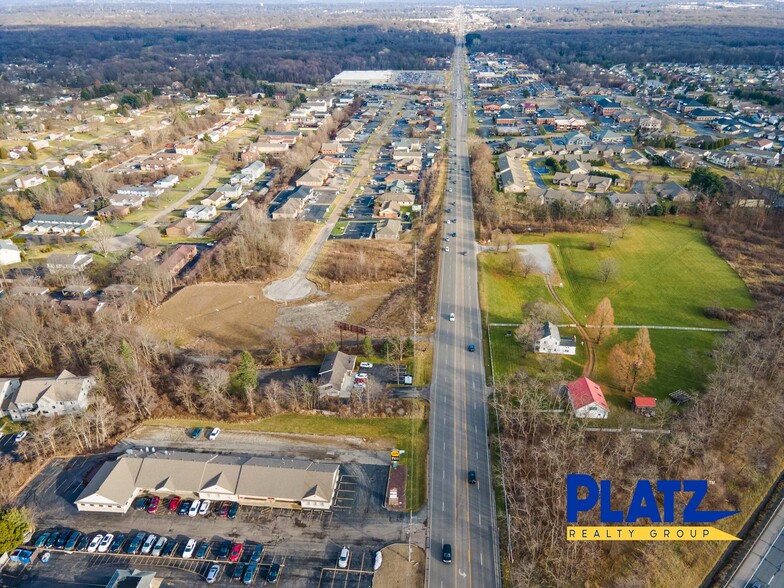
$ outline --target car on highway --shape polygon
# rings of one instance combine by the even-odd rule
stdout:
[[[193,557],[197,547],[197,541],[194,539],[189,539],[183,551],[182,558],[189,558]]]
[[[445,543],[442,549],[442,562],[448,564],[452,564],[452,549],[451,544]]]
[[[220,433],[222,429],[215,427],[217,428],[213,428],[208,437],[209,440],[212,441],[216,439]]]
[[[167,508],[170,511],[176,511],[180,505],[181,499],[180,497],[175,495],[176,496],[173,496],[168,499]]]
[[[473,344],[469,344],[468,347],[468,351],[470,352],[474,352],[475,350],[475,345]]]
[[[151,549],[151,554],[156,557],[160,556],[168,540],[165,536],[160,536],[157,540],[152,550]]]
[[[96,552],[103,539],[103,535],[99,533],[93,537],[88,546],[87,550],[90,554]]]
[[[373,368],[373,363],[365,361],[361,362],[360,361],[359,367],[363,369],[369,369]]]
[[[243,551],[243,543],[236,542],[231,545],[231,550],[228,557],[229,561],[234,562],[239,561]]]
[[[199,499],[197,499],[193,501],[193,502],[190,506],[189,510],[188,511],[188,516],[194,518],[192,517],[196,517],[199,511],[200,505],[201,503]]]
[[[471,484],[476,484],[477,480],[476,473],[474,470],[469,470],[468,473],[468,483]]]
[[[455,238],[456,238],[457,234],[456,232],[452,232],[452,237]]]
[[[145,540],[141,548],[141,553],[147,555],[145,554],[150,554],[158,538],[156,534],[151,533]]]
[[[204,516],[208,514],[211,505],[211,501],[208,499],[204,499],[199,506],[198,510],[198,514]]]
[[[451,192],[449,193],[453,192],[453,188],[451,187],[449,187],[448,190],[448,192]]]
[[[186,500],[181,502],[177,511],[178,516],[179,515],[184,515],[188,514],[192,504],[192,502],[188,500]]]
[[[337,564],[339,568],[343,569],[347,568],[350,554],[349,548],[344,546],[341,550],[339,556]]]
[[[21,430],[14,438],[14,443],[18,443],[24,439],[28,434],[29,433],[25,430]]]
[[[118,553],[120,550],[122,545],[126,538],[126,533],[119,533],[114,539],[109,547],[108,551],[111,553]]]
[[[201,436],[202,432],[202,428],[198,427],[195,427],[191,433],[191,438],[193,439],[197,439]]]
[[[114,535],[111,533],[107,533],[103,538],[98,547],[97,550],[100,553],[106,553],[108,550],[114,539]]]
[[[220,573],[221,568],[219,564],[213,564],[209,569],[206,576],[206,582],[211,584],[215,583]]]
[[[451,322],[455,322],[455,315],[452,311],[449,316],[449,321]]]
[[[280,563],[273,563],[270,568],[267,575],[267,583],[273,584],[277,582],[279,576],[280,568]]]
[[[209,551],[210,543],[204,540],[199,546],[195,554],[195,559],[205,559]]]
[[[161,501],[160,497],[156,496],[152,496],[149,504],[147,508],[147,513],[153,514],[157,512]]]
[[[449,248],[447,245],[444,249],[445,252],[449,252]]]
[[[233,502],[229,508],[228,514],[228,518],[231,519],[235,519],[237,515],[240,506],[238,502]]]
[[[449,242],[450,241],[450,237],[449,236],[445,236],[444,239],[445,242]]]

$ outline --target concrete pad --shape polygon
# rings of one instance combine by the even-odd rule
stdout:
[[[268,299],[279,302],[288,302],[302,299],[307,297],[316,292],[316,286],[306,278],[296,274],[291,277],[273,282],[264,288],[263,292]]]

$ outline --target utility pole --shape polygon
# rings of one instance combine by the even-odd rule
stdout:
[[[418,299],[417,282],[417,265],[418,239],[414,239],[414,295],[415,299],[413,313],[413,334],[414,342],[412,364],[413,362],[412,375],[416,377],[417,337],[417,303]],[[412,545],[413,521],[412,496],[407,497],[409,509],[408,551],[408,558],[409,564],[412,560]],[[414,402],[412,397],[410,409],[410,428],[411,440],[410,445],[411,457],[409,462],[412,469],[411,475],[414,476],[414,416],[413,414]],[[412,491],[414,489],[412,483]]]

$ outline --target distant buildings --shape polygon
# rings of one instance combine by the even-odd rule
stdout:
[[[8,415],[14,421],[25,421],[34,416],[45,416],[49,417],[84,412],[88,408],[90,401],[89,397],[95,385],[95,380],[91,377],[79,377],[64,369],[58,376],[26,379],[22,381],[16,378],[0,380],[0,417]]]
[[[19,248],[9,239],[2,239],[0,242],[0,266],[10,265],[21,262],[21,254]]]

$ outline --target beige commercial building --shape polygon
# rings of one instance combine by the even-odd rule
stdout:
[[[234,501],[244,505],[266,506],[326,510],[332,506],[339,476],[339,464],[299,460],[160,451],[138,455],[125,455],[102,466],[74,503],[79,511],[126,513],[137,495],[148,493],[162,496],[177,495],[185,499],[209,499],[213,501]]]

